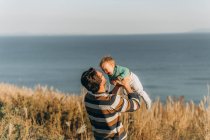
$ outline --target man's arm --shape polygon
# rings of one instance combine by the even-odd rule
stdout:
[[[111,94],[116,94],[118,91],[120,87],[120,85],[116,85],[111,92]]]
[[[127,92],[128,94],[128,99],[123,97],[119,95],[116,95],[111,98],[115,98],[114,100],[112,99],[112,101],[115,101],[111,104],[111,108],[118,112],[132,112],[138,110],[140,107],[140,98],[138,94],[137,93],[133,93],[133,92],[129,84],[128,80],[125,80],[122,82],[123,86]]]
[[[118,92],[119,88],[123,86],[127,92],[128,93],[132,93],[133,92],[130,86],[129,84],[128,86],[129,81],[130,81],[129,77],[126,77],[122,82],[114,81],[116,82],[115,85],[115,86],[111,92],[111,94],[116,94]]]
[[[121,96],[117,94],[111,98],[115,98],[113,103],[111,104],[111,108],[116,111],[119,112],[132,112],[138,110],[140,107],[140,98],[137,93],[129,93],[128,95],[128,99]]]

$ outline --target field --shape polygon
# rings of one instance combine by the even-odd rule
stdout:
[[[93,139],[90,123],[84,108],[83,99],[86,91],[81,91],[81,95],[68,95],[60,92],[52,88],[38,86],[32,89],[1,83],[0,86],[0,139],[19,140],[33,140],[37,139],[42,140],[52,140],[75,139],[88,140]],[[209,98],[207,95],[199,104],[195,104],[193,101],[185,102],[183,97],[174,98],[168,97],[164,103],[157,99],[153,103],[151,110],[148,112],[142,102],[141,109],[133,113],[124,113],[122,119],[125,128],[128,133],[128,140],[136,140],[134,139],[142,140],[210,140],[210,115]]]

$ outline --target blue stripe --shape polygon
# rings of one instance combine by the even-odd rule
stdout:
[[[134,104],[132,99],[129,99],[130,105],[130,106],[129,110],[126,111],[130,112],[133,112],[134,110]]]
[[[103,122],[98,122],[91,120],[91,124],[97,129],[110,130],[110,131],[113,130],[119,126],[117,125],[119,122],[119,120],[114,124],[112,126],[108,126],[108,124]],[[95,122],[96,122],[96,123],[95,124]]]
[[[108,114],[104,114],[103,115],[102,110],[98,110],[96,109],[90,108],[86,106],[87,113],[92,116],[98,118],[106,118],[114,116],[117,112],[115,112]]]
[[[95,134],[94,135],[95,140],[122,140],[122,138],[124,138],[126,134],[125,130],[124,132],[121,132],[123,133],[119,136],[118,137],[118,133],[115,133],[117,134],[112,137],[106,138],[105,139],[106,135],[102,134],[99,135],[101,136],[99,136]]]
[[[117,95],[115,95],[111,96],[110,100],[97,100],[97,98],[91,95],[90,96],[88,95],[86,96],[85,97],[85,102],[86,102],[97,105],[112,105],[110,104],[114,103],[115,100]],[[109,98],[108,96],[107,98]]]
[[[129,93],[128,96],[129,99],[133,98],[137,98],[135,99],[140,100],[140,98],[138,94],[136,93]]]
[[[116,137],[116,140],[121,140],[125,137],[126,133],[125,131],[118,137]]]

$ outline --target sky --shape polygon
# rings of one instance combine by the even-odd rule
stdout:
[[[210,30],[210,0],[0,0],[0,35],[64,35],[109,34],[142,34],[165,33],[173,33],[188,32],[201,29],[203,30],[207,29]]]

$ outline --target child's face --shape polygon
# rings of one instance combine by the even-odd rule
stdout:
[[[108,75],[113,75],[114,69],[114,64],[109,62],[104,62],[101,67],[104,72]]]

